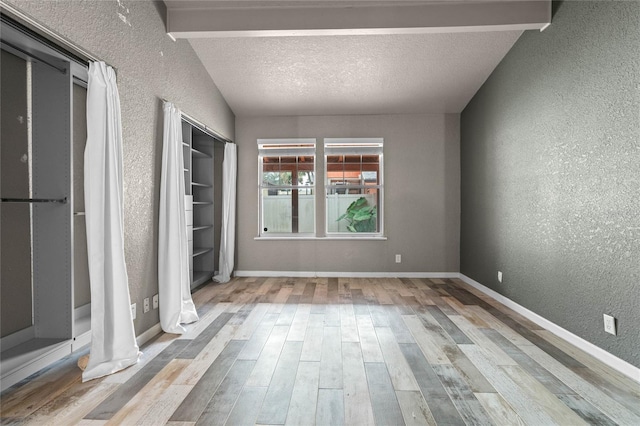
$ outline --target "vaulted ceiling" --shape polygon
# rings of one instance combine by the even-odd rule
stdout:
[[[549,0],[449,1],[278,1],[274,0],[248,1],[234,0],[216,1],[164,0],[167,7],[167,31],[173,38],[186,38],[190,43],[234,112],[237,116],[371,114],[460,112],[524,31],[542,29],[551,22],[551,4]]]

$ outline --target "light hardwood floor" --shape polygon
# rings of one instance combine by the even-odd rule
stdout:
[[[189,326],[183,336],[163,334],[144,346],[141,362],[117,374],[82,384],[76,359],[87,350],[56,363],[1,394],[1,424],[56,425],[115,425],[126,424],[157,425],[338,425],[342,424],[411,425],[640,425],[640,385],[625,377],[476,290],[455,279],[237,278],[226,284],[207,284],[193,295],[201,320]]]

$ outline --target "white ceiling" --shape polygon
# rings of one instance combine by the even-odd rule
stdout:
[[[174,36],[187,38],[236,116],[426,113],[461,112],[486,79],[528,26],[505,25],[490,18],[487,27],[478,26],[475,12],[473,26],[467,21],[452,29],[450,21],[447,28],[417,28],[412,22],[402,29],[397,29],[419,12],[434,17],[432,10],[410,9],[403,22],[395,21],[382,30],[388,15],[399,16],[407,9],[397,9],[410,2],[375,2],[375,6],[386,5],[373,11],[359,8],[354,20],[336,25],[346,3],[326,2],[299,0],[294,25],[282,9],[292,6],[293,1],[226,1],[208,2],[165,1],[168,7],[168,30]],[[374,22],[375,30],[361,30],[359,19],[368,12],[374,13],[381,22]],[[265,8],[276,8],[279,12],[270,20]],[[253,16],[245,14],[248,9],[259,24],[245,25]],[[198,14],[172,17],[174,11]],[[364,6],[369,2],[348,2]],[[276,34],[273,29],[289,31]],[[351,27],[359,27],[360,31],[351,31]],[[224,33],[215,33],[224,26]],[[313,30],[308,34],[299,29]],[[197,22],[201,16],[203,24]]]

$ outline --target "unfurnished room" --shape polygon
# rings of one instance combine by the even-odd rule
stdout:
[[[0,0],[0,425],[42,425],[640,425],[640,1],[523,0]]]

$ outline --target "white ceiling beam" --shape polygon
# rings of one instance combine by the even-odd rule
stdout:
[[[381,34],[432,33],[543,29],[551,23],[551,0],[508,0],[504,1],[457,1],[378,6],[374,5],[345,7],[333,5],[320,7],[298,6],[274,7],[207,7],[206,2],[197,3],[197,7],[178,1],[167,1],[167,31],[173,38],[252,37]]]

